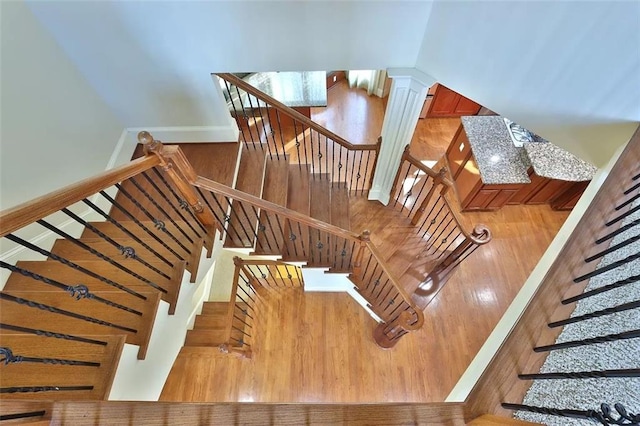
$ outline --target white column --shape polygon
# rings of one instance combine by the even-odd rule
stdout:
[[[391,188],[396,173],[405,147],[411,141],[426,95],[428,88],[436,82],[434,78],[415,69],[401,68],[403,69],[388,69],[388,75],[392,80],[392,84],[381,133],[382,139],[379,156],[372,186],[368,196],[368,200],[378,200],[387,206],[389,201]]]

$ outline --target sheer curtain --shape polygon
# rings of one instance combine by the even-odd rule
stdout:
[[[375,70],[348,70],[347,75],[350,88],[362,88],[366,90],[369,95],[375,94],[381,97],[382,87],[381,81],[384,82],[385,71]]]

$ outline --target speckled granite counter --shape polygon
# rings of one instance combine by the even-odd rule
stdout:
[[[587,181],[592,179],[598,168],[584,161],[572,154],[551,143],[525,143],[523,147],[527,155],[530,160],[536,174],[543,177],[567,181]]]
[[[536,174],[543,177],[567,181],[586,181],[592,179],[597,169],[593,166],[551,143],[527,143],[521,148],[515,147],[502,117],[498,116],[468,116],[460,117],[478,167],[483,184],[526,184],[531,182],[526,171],[532,165]]]

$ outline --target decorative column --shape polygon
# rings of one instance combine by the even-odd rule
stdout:
[[[388,74],[392,81],[391,89],[382,127],[382,141],[376,167],[372,186],[368,196],[368,200],[378,200],[386,205],[389,201],[394,178],[400,163],[404,149],[411,141],[426,95],[428,88],[436,82],[434,78],[416,69],[401,68],[399,69],[388,69]]]

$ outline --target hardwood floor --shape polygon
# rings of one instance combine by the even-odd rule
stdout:
[[[465,213],[462,218],[470,224],[483,223],[493,232],[493,241],[478,250],[463,263],[425,310],[425,327],[404,337],[397,346],[389,350],[379,349],[371,339],[374,321],[346,294],[289,292],[271,296],[266,300],[255,328],[256,335],[253,360],[243,360],[219,354],[215,348],[184,350],[172,370],[161,397],[165,401],[344,402],[430,402],[443,401],[471,361],[526,279],[566,218],[569,213],[552,211],[548,206],[507,206],[499,211],[488,213]],[[322,116],[312,117],[354,143],[366,138],[378,137],[383,117],[375,113],[365,129],[357,127],[359,113],[368,109],[360,105],[352,117],[350,109],[333,106],[343,98],[376,103],[382,100],[374,97],[368,98],[365,92],[353,93],[339,85],[329,91],[329,106]],[[422,160],[436,161],[442,157],[459,124],[459,119],[420,119],[411,146],[412,154]],[[368,201],[363,197],[351,197],[351,228],[355,233],[370,228],[374,244],[384,245],[384,235],[394,236],[394,227],[382,213],[381,203]]]

